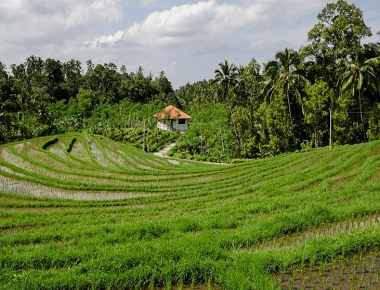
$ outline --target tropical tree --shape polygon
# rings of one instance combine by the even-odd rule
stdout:
[[[199,104],[211,103],[211,102],[215,101],[215,85],[211,85],[212,80],[208,81],[204,79],[203,81],[199,81],[192,84],[188,83],[184,86],[179,87],[175,92],[176,98],[180,104],[180,106],[185,110],[189,110],[193,107]]]
[[[278,89],[282,90],[287,100],[291,127],[293,127],[291,104],[291,95],[292,93],[303,109],[301,94],[299,89],[301,85],[306,85],[308,82],[299,68],[302,62],[302,59],[299,53],[291,49],[286,48],[284,51],[277,52],[275,56],[276,61],[270,61],[265,68],[265,74],[266,80],[264,80],[264,92],[267,102],[270,102],[273,98],[275,93]]]
[[[4,142],[8,141],[10,135],[11,127],[11,118],[10,114],[7,114],[7,111],[5,107],[10,94],[9,93],[10,89],[9,83],[9,79],[8,75],[6,71],[6,67],[0,60],[0,144],[4,143]]]
[[[152,82],[155,86],[159,88],[161,101],[166,104],[169,104],[180,107],[182,105],[181,104],[176,97],[174,91],[170,82],[163,71],[161,71],[158,77]]]
[[[362,39],[372,35],[370,28],[366,26],[363,17],[363,12],[353,4],[349,4],[344,0],[339,0],[334,3],[328,3],[317,16],[318,23],[308,32],[308,41],[311,43],[300,50],[309,61],[308,63],[311,73],[308,77],[315,82],[322,80],[328,83],[329,87],[334,89],[334,101],[337,102],[340,94],[339,90],[336,86],[337,82],[337,74],[336,76],[337,65],[336,60],[342,58],[347,59],[355,53],[356,44]]]
[[[271,149],[271,155],[275,155],[279,153],[289,151],[292,147],[291,141],[292,135],[294,139],[294,133],[293,129],[289,120],[289,115],[286,111],[286,107],[287,107],[284,95],[282,91],[277,92],[279,93],[274,94],[274,98],[268,105],[264,105],[265,107],[265,113],[263,112],[265,116],[266,120],[265,121],[268,132],[269,138],[269,145]]]
[[[244,86],[246,100],[250,109],[251,123],[251,128],[254,129],[254,113],[258,108],[262,102],[261,85],[262,76],[260,75],[260,71],[261,67],[253,57],[249,64],[245,67],[241,77],[241,82]]]
[[[349,4],[344,0],[339,0],[335,3],[330,3],[318,14],[317,18],[319,22],[308,32],[308,40],[312,42],[309,46],[309,50],[311,54],[318,63],[327,65],[330,60],[332,59],[338,50],[346,49],[345,56],[355,54],[355,46],[362,38],[372,36],[371,29],[365,25],[363,18],[363,12],[353,4]]]
[[[231,99],[229,93],[232,88],[238,83],[239,79],[239,72],[237,67],[233,64],[230,65],[226,59],[223,63],[219,63],[220,69],[215,69],[214,74],[215,72],[215,77],[212,83],[218,85],[218,97],[219,97],[221,101],[227,101],[228,104],[230,108],[230,110],[232,110],[231,105],[232,107]]]
[[[3,106],[3,103],[9,98],[10,92],[9,77],[6,70],[6,66],[0,61],[0,113]]]
[[[242,79],[245,83],[246,89],[246,91],[250,99],[257,99],[260,94],[260,84],[259,84],[261,80],[260,70],[261,68],[255,58],[252,58],[248,65],[244,68],[244,70],[242,74]]]
[[[27,58],[25,64],[25,72],[28,77],[30,80],[32,85],[35,86],[41,85],[43,81],[43,73],[45,65],[45,64],[41,57],[37,57],[33,55],[28,57]]]
[[[47,92],[50,96],[53,101],[58,101],[66,98],[66,91],[62,88],[61,84],[63,83],[64,79],[63,67],[62,63],[58,60],[48,58],[45,60],[45,64],[43,74],[45,86],[47,87]]]
[[[30,94],[27,92],[21,87],[19,87],[19,89],[18,94],[14,94],[12,98],[7,100],[4,104],[5,107],[10,107],[16,110],[20,113],[21,113],[21,120],[25,125],[25,120],[26,112],[33,109],[36,103],[36,101],[33,94]]]
[[[135,74],[130,73],[130,79],[122,80],[120,85],[119,92],[121,99],[128,98],[131,102],[149,103],[154,101],[160,94],[160,88],[158,84],[152,80],[153,78],[152,73],[148,76],[144,76],[143,70],[141,66],[140,66]]]
[[[305,119],[306,123],[310,125],[313,129],[312,137],[315,145],[315,147],[319,147],[322,143],[323,136],[328,132],[328,128],[329,102],[332,98],[333,92],[328,86],[328,84],[322,81],[319,81],[306,89],[306,94],[304,98],[305,114]]]
[[[37,73],[37,69],[41,69],[39,61],[34,61],[35,59],[32,55],[25,64],[15,65],[11,65],[12,74],[11,78],[12,84],[12,92],[11,96],[4,104],[4,106],[16,111],[20,114],[21,120],[25,126],[25,120],[26,112],[34,109],[36,103],[35,96],[33,92],[33,84],[35,84],[34,77]]]
[[[376,92],[378,91],[378,85],[379,83],[375,73],[374,68],[379,65],[379,59],[377,58],[366,59],[365,55],[362,49],[360,44],[358,43],[356,47],[356,52],[352,60],[340,59],[338,61],[340,68],[338,71],[339,77],[338,84],[342,92],[346,92],[347,91],[351,92],[352,96],[358,96],[358,100],[360,116],[361,121],[363,128],[363,134],[364,140],[366,140],[362,108],[362,89],[366,86]]]
[[[70,98],[75,98],[79,91],[79,89],[83,80],[82,75],[82,71],[81,62],[77,60],[72,59],[67,62],[63,63],[63,68],[62,66],[64,82],[60,84],[61,86],[65,91],[65,98],[67,102],[68,102]]]

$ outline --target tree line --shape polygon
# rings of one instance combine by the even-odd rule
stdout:
[[[128,73],[123,65],[119,72],[115,63],[95,64],[90,60],[86,62],[87,70],[84,74],[81,62],[77,60],[72,60],[65,62],[53,59],[44,59],[31,55],[24,63],[11,65],[8,71],[4,64],[0,62],[0,143],[48,135],[81,130],[88,130],[95,133],[106,134],[112,129],[137,127],[146,118],[153,115],[163,102],[172,102],[175,98],[175,93],[171,84],[163,72],[155,79],[152,74],[145,75],[142,66],[134,73]]]
[[[330,115],[332,126],[332,142],[338,144],[352,144],[380,138],[379,108],[380,42],[361,44],[364,38],[372,36],[371,29],[364,23],[362,10],[341,0],[335,3],[329,3],[317,16],[318,22],[308,33],[308,44],[296,50],[286,48],[276,53],[274,58],[261,67],[254,58],[245,66],[237,66],[226,61],[220,63],[213,80],[184,85],[177,92],[177,97],[183,106],[189,108],[205,102],[224,103],[227,113],[226,124],[232,134],[228,137],[233,157],[262,157],[266,155],[329,145]],[[203,146],[193,147],[188,137],[183,137],[182,149],[201,151]],[[209,118],[215,118],[211,112]],[[194,135],[201,135],[199,130]],[[221,146],[222,142],[214,141]]]
[[[237,66],[226,61],[220,63],[213,79],[186,84],[175,91],[163,71],[156,78],[151,74],[145,75],[142,66],[135,72],[128,73],[125,65],[118,69],[114,63],[95,64],[90,60],[86,62],[86,73],[77,59],[64,62],[53,59],[44,60],[35,56],[28,57],[24,63],[7,68],[0,61],[0,143],[59,133],[84,130],[105,135],[118,140],[125,140],[132,128],[141,128],[144,122],[148,130],[154,130],[155,122],[152,115],[169,104],[176,106],[192,116],[192,123],[187,134],[181,135],[174,153],[185,157],[219,161],[235,158],[247,158],[262,157],[306,148],[327,146],[329,142],[329,120],[331,111],[332,129],[332,143],[349,144],[378,139],[380,135],[379,77],[380,69],[380,42],[362,44],[363,39],[372,36],[371,29],[365,25],[362,11],[357,7],[342,0],[333,3],[329,3],[317,16],[318,22],[308,33],[308,44],[296,50],[287,48],[276,53],[273,59],[260,66],[254,58],[245,66]]]

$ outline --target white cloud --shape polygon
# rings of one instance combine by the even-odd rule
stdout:
[[[104,36],[103,36],[96,38],[96,43],[101,45],[104,44],[114,44],[119,41],[122,40],[124,33],[123,31],[120,31],[112,35]],[[85,45],[94,45],[90,42],[86,42]]]
[[[288,10],[295,10],[299,11],[312,10],[318,9],[326,5],[326,0],[311,0],[307,1],[303,0],[289,0],[283,3],[286,4],[287,4],[289,8]],[[333,2],[335,1],[331,1],[329,2]],[[294,9],[289,9],[292,8]]]
[[[83,0],[79,1],[71,0],[1,0],[0,5],[0,38],[2,42],[13,43],[20,43],[41,42],[42,45],[46,42],[61,42],[66,38],[83,30],[90,25],[109,23],[120,20],[122,13],[113,0]]]
[[[264,22],[268,20],[269,16],[264,12],[267,5],[263,4],[252,4],[248,6],[239,6],[235,4],[224,4],[216,7],[215,17],[212,26],[213,31],[223,32],[224,31],[237,28],[248,28],[259,22]]]
[[[114,0],[95,0],[92,4],[84,3],[77,4],[70,14],[67,20],[67,26],[69,27],[73,26],[99,22],[116,22],[120,20],[122,15],[121,13],[121,9],[116,6]]]
[[[18,10],[22,8],[22,0],[5,0],[0,3],[0,6],[1,10],[5,11],[5,10],[9,11],[9,10],[13,11]]]
[[[139,0],[140,3],[141,1],[142,6],[145,6],[146,7],[151,5],[155,3],[161,2],[163,0]]]
[[[261,40],[258,40],[251,43],[251,47],[253,48],[262,47],[264,46],[265,42],[262,38]]]
[[[188,4],[177,6],[161,12],[156,11],[150,14],[140,23],[136,23],[123,32],[123,42],[148,47],[164,46],[180,44],[202,39],[208,39],[227,32],[236,31],[240,28],[248,29],[257,23],[269,20],[267,15],[264,13],[265,5],[261,4],[251,4],[247,6],[240,6],[236,4],[226,4],[218,5],[215,0],[208,1],[202,1],[195,4]],[[91,43],[91,47],[106,44],[108,39],[108,44],[113,45],[117,41],[121,41],[121,39],[107,36],[103,36],[94,39]],[[120,35],[122,31],[117,34]]]

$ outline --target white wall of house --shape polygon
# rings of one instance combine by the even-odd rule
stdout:
[[[158,121],[157,124],[157,128],[161,130],[170,130],[170,125],[166,123],[164,122],[166,121]]]
[[[166,130],[179,131],[183,132],[187,130],[188,122],[188,120],[186,119],[177,119],[175,120],[161,120],[157,122],[157,128],[161,129],[162,130]]]

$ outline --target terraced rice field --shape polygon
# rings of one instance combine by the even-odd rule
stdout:
[[[380,267],[380,166],[380,141],[332,149],[323,149],[305,153],[296,153],[227,166],[161,158],[99,136],[78,133],[47,137],[20,143],[0,146],[0,289],[361,289],[379,289]]]

